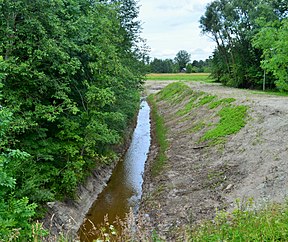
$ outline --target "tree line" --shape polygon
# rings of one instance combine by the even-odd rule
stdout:
[[[92,169],[98,166],[111,163],[116,157],[113,147],[122,142],[127,127],[137,112],[139,103],[139,92],[144,79],[145,67],[142,61],[147,52],[141,44],[137,3],[133,0],[52,0],[16,1],[1,0],[0,8],[0,145],[0,240],[9,241],[13,238],[20,241],[31,240],[32,220],[40,217],[45,213],[44,206],[47,201],[59,200],[74,196],[77,185],[82,182]]]
[[[275,87],[282,91],[288,91],[288,41],[288,5],[287,1],[283,0],[216,0],[207,5],[205,13],[200,20],[201,29],[203,33],[209,35],[215,42],[217,46],[211,58],[211,63],[212,75],[219,81],[226,85],[245,88],[252,88],[267,87],[273,89]]]
[[[161,59],[155,58],[147,64],[147,71],[153,73],[176,73],[180,72],[191,73],[201,73],[205,72],[208,73],[211,71],[210,68],[210,59],[202,60],[196,61],[198,60],[193,60],[191,63],[191,55],[185,50],[180,50],[176,55],[174,59]]]

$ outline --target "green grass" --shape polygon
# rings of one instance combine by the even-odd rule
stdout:
[[[147,74],[146,76],[147,80],[160,80],[158,81],[165,80],[186,81],[198,81],[210,83],[214,82],[214,80],[210,77],[210,73],[175,73],[159,74],[153,73],[151,74]]]
[[[200,99],[198,103],[197,102],[197,107],[202,106],[206,104],[211,102],[212,100],[216,98],[216,96],[207,94],[208,95],[206,95]]]
[[[197,132],[203,129],[206,125],[206,123],[202,121],[203,122],[196,123],[192,129],[191,128],[190,132],[193,133]]]
[[[207,131],[201,139],[200,141],[211,140],[215,140],[221,137],[224,137],[231,134],[237,133],[241,128],[245,126],[246,122],[245,119],[247,112],[248,107],[243,105],[239,106],[234,106],[230,105],[232,106],[227,106],[222,108],[218,113],[219,117],[220,115],[220,120],[213,129]]]
[[[156,158],[153,163],[152,166],[151,173],[154,177],[160,174],[166,161],[167,161],[167,157],[165,153],[168,147],[167,137],[166,139],[167,130],[164,124],[164,120],[162,116],[158,114],[157,109],[156,103],[154,99],[155,95],[151,95],[148,97],[148,101],[151,107],[151,116],[155,124],[155,129],[156,141],[158,145],[159,151]]]
[[[246,123],[245,119],[247,111],[247,107],[243,106],[229,105],[236,100],[233,98],[226,98],[214,101],[218,96],[208,94],[201,92],[196,92],[182,82],[174,82],[164,87],[160,92],[156,94],[157,100],[164,100],[171,103],[179,103],[183,102],[185,97],[189,96],[190,100],[185,104],[183,108],[178,110],[175,114],[180,117],[185,115],[189,113],[192,109],[200,107],[209,104],[208,107],[209,109],[213,109],[220,106],[223,106],[221,110],[216,114],[221,117],[219,123],[217,123],[215,127],[207,131],[199,141],[201,142],[203,141],[210,140],[212,144],[216,144],[225,142],[222,137],[232,134],[237,133]],[[154,103],[156,101],[153,99]],[[153,105],[156,107],[156,104]]]
[[[157,98],[158,96],[159,100],[168,100],[173,101],[178,100],[182,100],[184,93],[185,95],[189,95],[192,94],[193,91],[188,86],[181,82],[175,82],[168,85],[164,88],[158,93],[157,94]],[[181,96],[182,98],[180,98]]]
[[[196,107],[195,102],[200,96],[204,94],[204,92],[194,92],[193,95],[191,95],[190,99],[184,107],[176,112],[176,115],[179,116],[183,116],[188,113],[195,107]]]
[[[258,211],[253,208],[253,202],[249,201],[243,205],[238,202],[235,210],[231,213],[225,212],[218,212],[214,221],[203,223],[195,229],[188,232],[191,241],[196,242],[209,241],[213,242],[224,241],[234,242],[247,241],[287,241],[288,235],[288,208],[287,204],[282,205],[276,204],[271,204],[261,210]]]
[[[288,96],[288,92],[282,92],[275,90],[277,91],[270,91],[272,90],[267,91],[253,90],[254,91],[250,91],[250,93],[255,94],[271,95],[278,96],[283,96],[287,97]]]
[[[214,99],[216,98],[216,96],[210,95],[203,92],[194,92],[193,95],[191,95],[189,102],[181,109],[176,112],[177,117],[178,116],[182,116],[188,113],[194,108],[202,106],[210,102]],[[200,99],[196,104],[195,101],[201,96],[204,95],[204,97],[200,98]]]
[[[222,104],[229,104],[237,100],[233,98],[223,98],[225,99],[221,99],[216,101],[209,104],[209,108],[212,109],[216,108]]]

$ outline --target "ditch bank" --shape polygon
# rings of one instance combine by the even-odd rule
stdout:
[[[196,83],[188,82],[189,89],[180,87],[176,93],[177,85],[172,88],[167,87],[154,97],[158,112],[163,118],[167,133],[168,148],[164,151],[167,158],[158,175],[152,175],[159,148],[155,142],[155,123],[152,127],[152,143],[145,171],[141,209],[141,213],[145,215],[147,223],[166,241],[187,241],[187,231],[203,221],[213,219],[217,210],[233,210],[235,199],[240,199],[243,203],[253,197],[256,207],[260,207],[268,202],[284,202],[287,195],[288,173],[287,157],[288,153],[288,123],[288,98],[253,93],[245,90],[229,88],[218,85]],[[172,82],[170,81],[147,81],[146,86],[147,93],[156,93]],[[248,107],[233,110],[230,107]],[[228,122],[228,126],[222,125]],[[246,110],[243,117],[243,110]],[[225,119],[225,111],[227,115]]]
[[[94,169],[84,183],[79,186],[76,193],[76,199],[68,199],[62,202],[56,201],[47,203],[48,211],[43,221],[43,227],[49,231],[49,236],[45,237],[45,241],[58,241],[62,236],[69,241],[75,241],[79,228],[83,222],[86,215],[100,193],[103,191],[110,179],[113,171],[128,149],[131,141],[133,132],[136,126],[137,120],[137,114],[135,117],[131,125],[125,133],[127,134],[122,145],[115,147],[115,151],[117,152],[119,158],[109,165],[103,165]]]

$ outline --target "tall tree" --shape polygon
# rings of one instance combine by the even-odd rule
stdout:
[[[216,0],[207,5],[205,14],[201,17],[200,22],[203,33],[208,34],[214,39],[217,45],[217,49],[214,53],[214,62],[213,73],[216,78],[225,84],[237,87],[252,87],[259,86],[262,74],[263,73],[260,67],[261,51],[252,45],[253,36],[262,28],[257,24],[257,19],[261,16],[266,16],[267,20],[269,21],[278,19],[283,9],[281,4],[279,5],[279,11],[275,9],[276,2],[283,2],[281,1],[256,0],[250,1],[246,0],[242,1],[238,0]]]
[[[78,183],[83,180],[91,168],[113,161],[116,155],[112,148],[122,142],[127,126],[136,113],[139,102],[139,93],[144,78],[145,68],[142,60],[145,54],[139,46],[140,25],[136,18],[138,13],[136,2],[128,1],[53,0],[16,1],[2,0],[0,4],[0,56],[3,56],[0,66],[0,75],[3,84],[1,105],[14,114],[5,134],[5,143],[1,142],[0,152],[4,153],[10,150],[18,150],[25,153],[29,159],[14,159],[6,165],[5,171],[9,169],[9,176],[16,180],[14,189],[16,198],[28,197],[30,201],[40,204],[54,199],[73,195]]]
[[[176,55],[175,59],[174,59],[176,63],[177,63],[179,67],[179,71],[182,71],[185,67],[186,69],[186,65],[190,62],[191,56],[188,52],[184,50],[180,50]]]
[[[172,59],[165,59],[165,60],[154,58],[154,59],[150,64],[150,71],[153,73],[173,73],[175,68],[175,66]]]

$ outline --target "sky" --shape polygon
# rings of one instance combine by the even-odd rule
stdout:
[[[211,39],[201,33],[199,19],[205,12],[205,6],[213,0],[139,0],[140,11],[139,18],[142,23],[142,28],[143,28],[141,36],[145,39],[147,44],[150,48],[150,57],[155,58],[164,59],[169,58],[174,59],[178,51],[185,50],[191,54],[191,60],[205,60],[211,55],[213,50],[214,50],[215,44]]]

